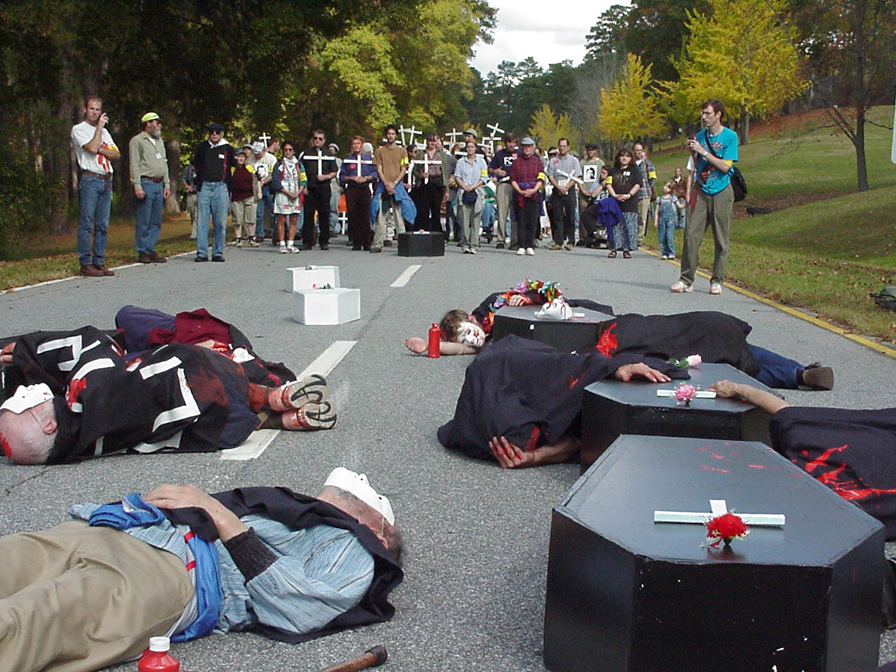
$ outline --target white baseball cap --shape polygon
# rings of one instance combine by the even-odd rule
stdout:
[[[0,406],[0,410],[8,410],[17,415],[22,413],[40,404],[53,398],[53,394],[48,385],[43,383],[26,386],[19,386],[13,396],[6,400]]]
[[[370,484],[365,474],[359,474],[343,467],[338,467],[330,473],[323,487],[332,486],[345,491],[353,495],[382,515],[390,524],[394,524],[394,514],[389,499],[379,494]]]

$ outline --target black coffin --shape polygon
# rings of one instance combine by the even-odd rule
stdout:
[[[764,410],[745,402],[722,398],[693,400],[688,408],[673,399],[656,396],[656,389],[675,389],[681,380],[659,385],[639,381],[624,383],[612,378],[593,383],[586,388],[583,400],[581,464],[584,472],[621,434],[634,434],[756,441],[771,444],[768,426],[770,417]],[[685,381],[704,390],[714,383],[723,380],[747,384],[770,392],[772,391],[753,378],[726,364],[702,364],[688,371],[692,379]]]
[[[579,480],[553,510],[546,596],[544,662],[552,672],[800,672],[860,672],[877,666],[885,538],[881,524],[760,443],[626,435],[619,438]],[[725,499],[727,507],[741,513],[775,513],[787,516],[784,528],[753,527],[745,540],[733,542],[729,550],[701,548],[706,531],[703,525],[653,523],[655,510],[708,512],[710,499]]]
[[[550,345],[563,352],[569,352],[581,348],[593,346],[598,342],[598,323],[614,319],[614,316],[583,308],[573,308],[574,319],[563,321],[540,320],[535,318],[535,313],[542,307],[538,305],[518,306],[505,306],[497,310],[490,338],[495,341],[512,334]]]
[[[409,257],[425,257],[444,256],[445,250],[445,241],[443,233],[427,233],[404,233],[398,234],[398,256]]]

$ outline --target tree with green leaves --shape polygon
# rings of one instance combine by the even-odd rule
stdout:
[[[568,114],[556,114],[548,103],[543,103],[541,107],[533,114],[529,128],[528,134],[534,138],[539,145],[544,148],[557,145],[561,137],[569,138],[573,143],[578,144],[577,136]]]
[[[779,18],[784,0],[709,0],[712,14],[695,13],[690,15],[688,23],[689,36],[681,59],[675,62],[680,76],[677,86],[667,86],[668,99],[680,103],[684,100],[695,112],[707,98],[717,98],[723,101],[729,114],[740,119],[740,144],[747,144],[749,137],[749,119],[776,112],[788,101],[799,95],[809,85],[802,75],[800,59],[794,47],[792,30],[782,23]]]
[[[600,107],[601,111],[599,127],[604,136],[616,144],[654,137],[662,133],[665,127],[665,122],[659,111],[651,71],[651,66],[642,64],[640,57],[629,53],[625,66],[611,87],[602,89],[600,93]]]

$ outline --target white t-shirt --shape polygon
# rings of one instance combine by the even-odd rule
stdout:
[[[75,146],[78,163],[81,170],[110,175],[114,172],[110,159],[100,154],[93,154],[84,150],[83,147],[93,139],[96,128],[85,121],[73,126],[71,134],[71,140]],[[108,130],[103,127],[101,148],[118,150]]]

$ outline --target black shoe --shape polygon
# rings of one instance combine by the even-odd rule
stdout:
[[[140,253],[137,258],[138,263],[147,264],[152,263],[152,256],[147,253]]]
[[[362,250],[362,246],[358,245],[353,245],[352,247],[352,251],[358,251]]]
[[[520,249],[519,246],[520,245],[512,245],[509,247],[509,251],[516,251]]]
[[[311,245],[303,245],[301,249],[304,251],[309,251],[313,249],[313,246]]]
[[[149,254],[152,263],[167,263],[167,258],[163,256],[159,255],[154,251]]]
[[[322,244],[319,248],[323,251],[328,251],[329,249],[329,245],[327,244]]]
[[[496,245],[496,249],[503,249],[505,248],[505,244],[502,242],[498,242]]]
[[[490,244],[492,242],[493,238],[493,234],[491,233],[487,233],[486,236],[486,240],[487,244]]]
[[[388,239],[387,238],[384,242],[384,247],[392,247],[393,243],[392,240]]]
[[[223,255],[215,255],[211,258],[213,262],[225,262],[225,259]]]
[[[194,261],[198,263],[203,262],[208,262],[208,260],[207,256],[203,256],[197,255],[194,259]]]
[[[583,239],[579,239],[575,244],[576,247],[588,247],[589,245],[587,240]]]

